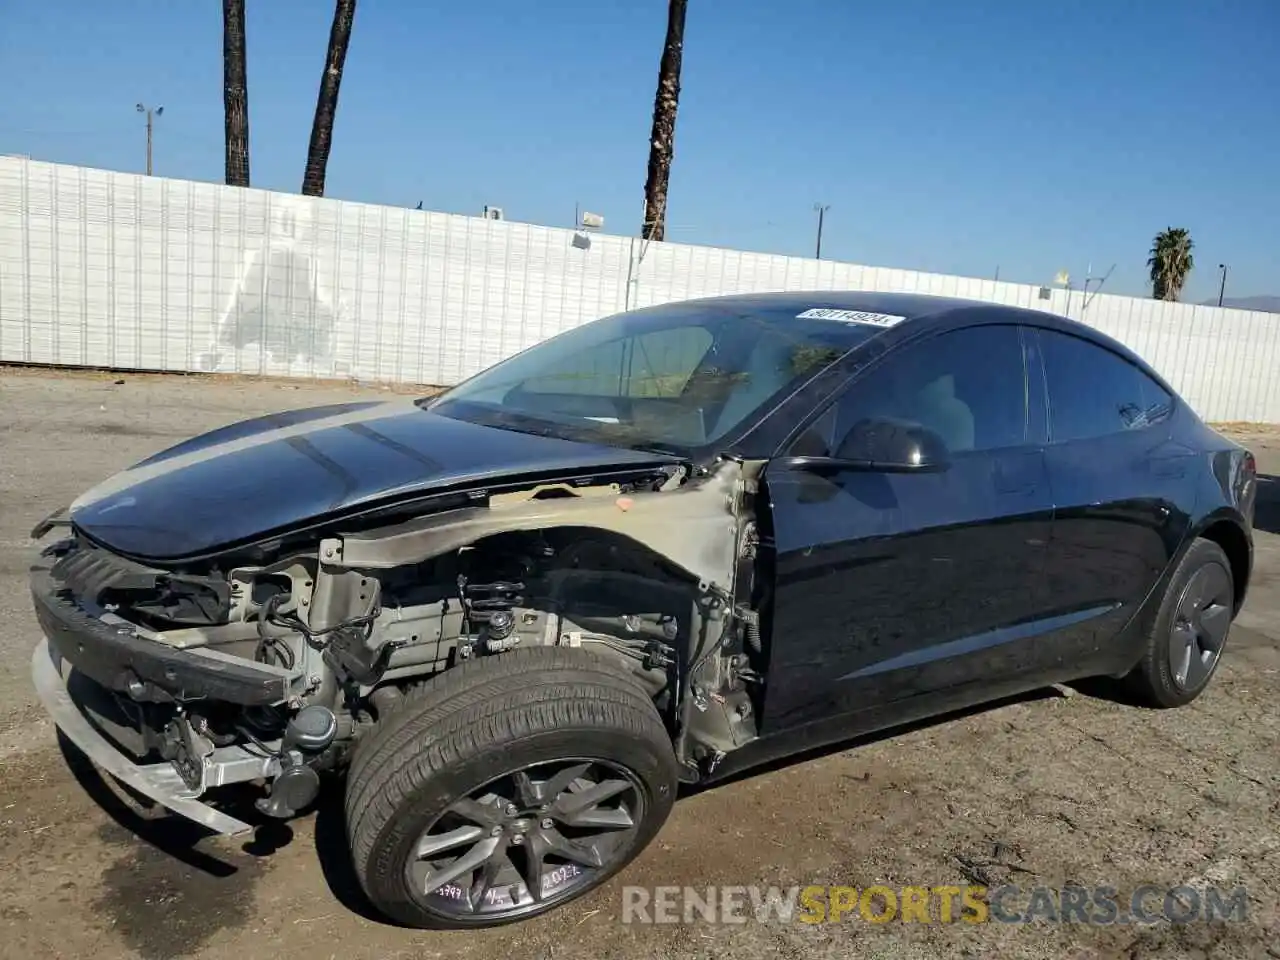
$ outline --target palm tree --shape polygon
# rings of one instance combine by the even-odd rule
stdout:
[[[245,0],[223,0],[223,21],[224,43],[223,47],[225,138],[225,183],[233,186],[250,187],[249,165],[246,38],[245,25]]]
[[[669,0],[666,36],[660,64],[653,116],[647,177],[645,188],[645,207],[642,235],[649,239],[661,241],[665,238],[665,219],[670,171],[674,148],[674,136],[680,89],[680,81],[687,0]]]
[[[1150,273],[1153,297],[1160,300],[1177,301],[1184,285],[1194,265],[1193,242],[1187,229],[1169,227],[1154,238],[1147,263]]]
[[[324,191],[326,171],[331,145],[333,128],[344,64],[352,29],[357,0],[336,0],[326,57],[313,123],[302,189],[303,195],[322,196]]]

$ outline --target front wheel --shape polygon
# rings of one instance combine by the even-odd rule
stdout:
[[[576,649],[539,648],[468,662],[435,678],[390,715],[359,746],[348,776],[346,806],[348,837],[357,874],[372,903],[389,917],[411,926],[429,928],[473,928],[507,923],[544,913],[584,894],[618,872],[647,846],[670,814],[677,787],[677,766],[668,733],[647,694],[622,666],[599,654]]]
[[[1230,563],[1221,546],[1207,539],[1196,539],[1172,575],[1157,618],[1147,639],[1147,646],[1143,659],[1126,679],[1134,692],[1150,706],[1165,708],[1183,706],[1193,701],[1205,690],[1217,668],[1235,612],[1234,582]]]

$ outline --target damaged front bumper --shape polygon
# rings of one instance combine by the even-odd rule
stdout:
[[[199,800],[214,787],[260,779],[271,780],[281,772],[281,756],[268,750],[251,750],[237,744],[216,745],[191,724],[183,704],[219,701],[239,708],[268,706],[287,697],[288,681],[282,671],[208,650],[179,648],[139,634],[133,625],[100,609],[83,606],[51,569],[38,565],[30,570],[31,593],[37,619],[45,636],[32,655],[32,680],[40,700],[59,730],[98,767],[139,794],[219,834],[237,835],[252,831],[252,826]],[[167,709],[171,719],[159,726],[148,723],[148,710]]]
[[[201,779],[197,786],[191,787],[172,762],[138,763],[101,732],[68,688],[69,675],[74,670],[45,639],[35,647],[32,659],[32,679],[39,699],[58,729],[99,768],[139,794],[219,834],[234,836],[253,831],[253,826],[198,800],[208,788],[225,783],[273,776],[280,771],[278,761],[254,755],[239,747],[216,748],[202,762]]]
[[[49,568],[38,566],[30,570],[30,586],[36,618],[52,647],[72,662],[82,672],[106,688],[142,699],[169,700],[174,693],[184,699],[211,699],[247,706],[265,706],[287,699],[289,688],[286,672],[208,650],[179,648],[139,635],[136,627],[121,619],[109,620],[99,612],[81,607]]]

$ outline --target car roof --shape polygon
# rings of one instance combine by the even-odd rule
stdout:
[[[846,310],[904,318],[877,338],[897,342],[927,331],[934,332],[978,322],[1012,323],[1042,327],[1088,339],[1130,360],[1165,386],[1170,386],[1145,360],[1123,344],[1095,328],[1063,316],[1045,311],[987,301],[922,294],[862,291],[813,290],[738,294],[708,297],[684,301],[682,305],[739,311],[802,312],[812,309]]]
[[[971,322],[978,310],[988,316],[998,316],[1008,322],[1041,324],[1091,330],[1071,320],[1049,312],[979,300],[909,293],[815,290],[722,295],[683,301],[681,306],[701,306],[737,311],[801,312],[811,309],[831,309],[890,315],[914,324],[928,320],[939,326]]]
[[[737,310],[785,311],[793,309],[798,313],[808,309],[837,309],[900,316],[911,322],[954,310],[976,307],[997,307],[1001,306],[980,301],[920,294],[894,293],[863,291],[815,290],[736,294],[707,297],[684,301],[688,306],[701,305]]]

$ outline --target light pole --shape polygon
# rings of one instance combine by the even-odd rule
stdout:
[[[1226,264],[1219,264],[1219,268],[1222,272],[1221,277],[1220,290],[1217,307],[1222,307],[1224,302],[1225,286],[1228,268]]]
[[[817,237],[815,259],[821,259],[821,253],[822,235],[825,212],[830,209],[830,205],[822,205],[815,202],[814,209],[818,214]]]
[[[153,109],[139,102],[136,106],[137,112],[145,114],[146,120],[146,175],[151,176],[152,172],[153,117],[158,117],[163,114],[164,106]]]

